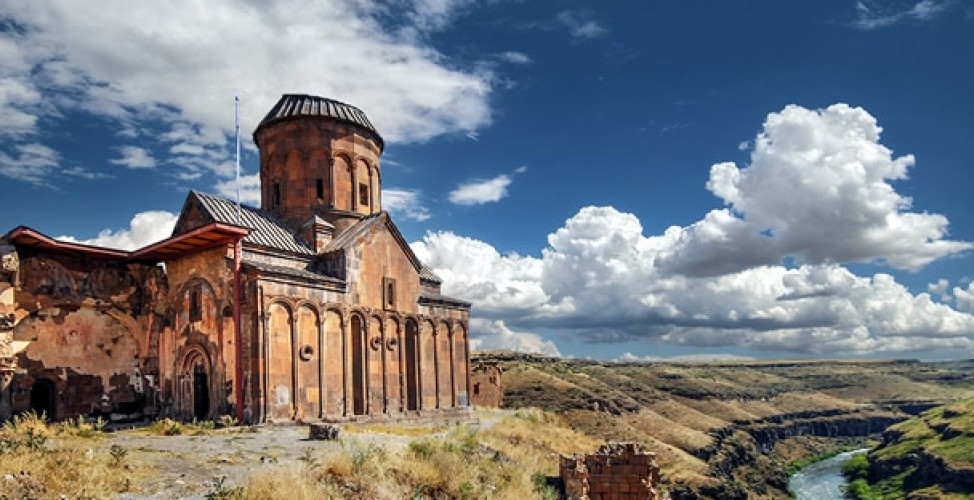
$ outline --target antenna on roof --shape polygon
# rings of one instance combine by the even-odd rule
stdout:
[[[239,115],[239,96],[235,94],[235,127],[236,149],[236,189],[237,219],[237,224],[242,225],[241,215],[240,188],[240,138]]]

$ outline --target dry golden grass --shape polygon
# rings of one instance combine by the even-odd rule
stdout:
[[[554,498],[554,491],[544,485],[543,477],[557,473],[559,454],[594,450],[601,442],[569,429],[563,419],[552,414],[531,409],[518,412],[483,432],[472,426],[456,426],[443,437],[430,436],[413,439],[405,450],[398,451],[344,440],[341,452],[318,463],[307,463],[302,470],[279,468],[256,474],[250,477],[242,496],[249,499],[280,498],[280,491],[287,491],[289,500],[320,498],[396,499],[405,498],[449,498],[494,499]]]
[[[630,425],[663,442],[684,450],[692,450],[707,447],[713,443],[712,437],[704,432],[684,426],[678,422],[662,416],[651,410],[643,410],[636,414],[626,415],[618,417],[625,420]]]
[[[723,422],[721,426],[727,425],[735,420],[748,420],[762,417],[761,413],[755,413],[731,403],[719,400],[711,399],[703,399],[699,400],[684,398],[673,398],[680,403],[704,415],[711,416],[718,416]]]
[[[602,441],[571,429],[567,420],[559,415],[535,409],[523,409],[481,434],[482,442],[517,462],[548,475],[558,475],[558,455],[568,455],[577,453],[594,451],[601,445]]]
[[[443,425],[415,425],[393,424],[355,424],[351,425],[344,425],[342,429],[345,433],[360,434],[376,433],[410,437],[426,436],[439,433],[446,431],[450,427]]]
[[[0,481],[0,498],[109,498],[125,492],[136,491],[149,472],[142,466],[129,461],[127,449],[120,446],[105,449],[97,446],[98,434],[84,420],[50,426],[40,418],[29,414],[16,417],[0,429],[0,476],[10,475],[12,479]]]
[[[727,425],[727,421],[698,410],[680,401],[671,399],[661,401],[647,406],[647,408],[668,419],[675,422],[679,422],[682,426],[704,432]]]

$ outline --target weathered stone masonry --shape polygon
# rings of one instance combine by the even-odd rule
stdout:
[[[15,228],[0,241],[4,265],[0,281],[0,419],[32,408],[56,419],[99,413],[125,419],[157,415],[184,418],[211,418],[229,413],[248,421],[341,420],[387,418],[467,418],[470,406],[468,319],[470,305],[440,294],[440,280],[417,259],[387,213],[382,211],[379,160],[384,143],[363,113],[353,106],[317,97],[285,94],[253,134],[261,152],[262,208],[238,207],[228,200],[198,192],[189,193],[171,238],[132,253],[57,241],[27,227]]]
[[[608,443],[604,445],[595,453],[561,457],[560,475],[564,483],[566,499],[575,500],[613,500],[632,499],[655,500],[659,497],[656,488],[660,483],[659,468],[655,461],[655,453],[643,452],[637,444]]]

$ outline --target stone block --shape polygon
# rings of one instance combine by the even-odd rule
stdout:
[[[309,439],[314,440],[334,440],[338,439],[340,432],[340,427],[336,425],[321,423],[313,423],[309,425]]]

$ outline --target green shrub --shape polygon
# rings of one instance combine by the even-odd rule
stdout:
[[[847,497],[852,499],[861,500],[876,500],[878,497],[873,493],[871,488],[865,479],[856,479],[848,484],[845,488]]]
[[[868,476],[869,462],[865,453],[853,455],[842,467],[842,473],[850,482],[859,479],[865,480]]]

